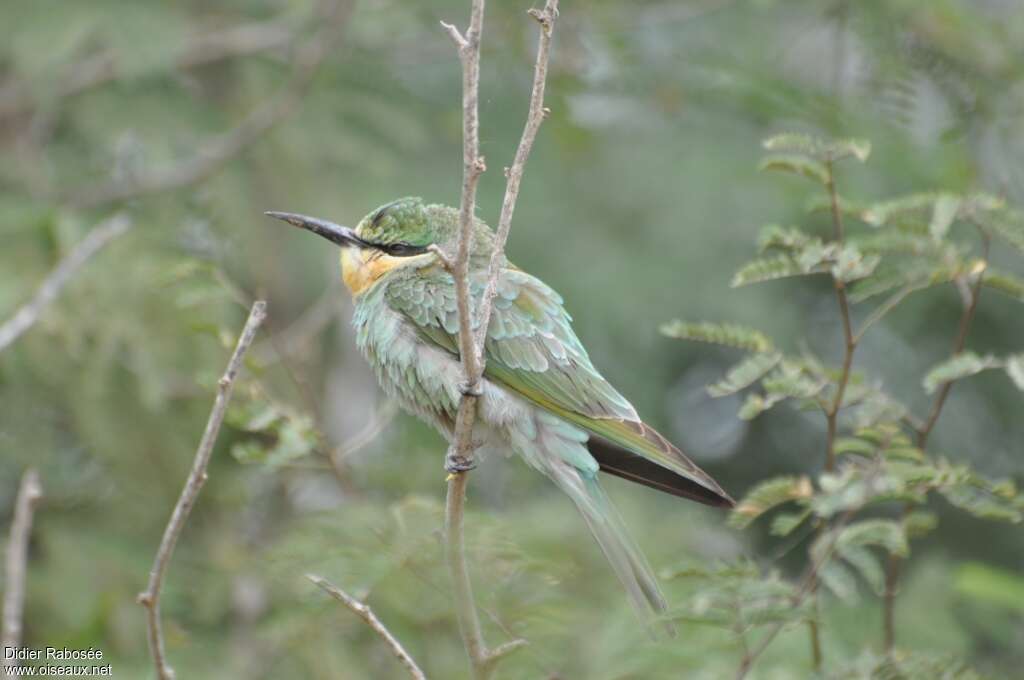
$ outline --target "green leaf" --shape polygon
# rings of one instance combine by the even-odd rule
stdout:
[[[703,322],[696,323],[675,320],[661,326],[660,330],[662,334],[673,338],[729,346],[753,352],[771,352],[774,346],[771,340],[763,333],[754,329],[736,324]]]
[[[819,273],[823,273],[827,270],[820,266],[813,270],[805,266],[799,261],[788,255],[782,255],[774,257],[755,259],[742,267],[734,276],[730,284],[733,288],[755,283],[783,278]]]
[[[849,244],[841,248],[831,269],[833,277],[844,282],[850,282],[868,277],[874,272],[881,260],[878,255],[863,255],[855,245]]]
[[[841,551],[848,547],[877,546],[896,556],[904,557],[910,553],[904,527],[900,522],[884,519],[869,519],[853,523],[842,529],[836,542],[837,549]]]
[[[911,285],[914,279],[914,274],[903,267],[888,266],[880,270],[876,270],[871,276],[857,281],[847,289],[850,301],[858,304],[878,295],[889,292],[901,287]]]
[[[805,370],[805,365],[797,361],[785,360],[781,366],[761,381],[769,398],[774,397],[787,398],[808,399],[819,394],[828,382],[825,378],[808,374]]]
[[[934,201],[932,217],[929,226],[929,232],[934,239],[939,240],[943,239],[948,233],[950,227],[956,218],[962,202],[960,197],[950,194],[942,194]]]
[[[899,224],[907,224],[908,220],[914,222],[924,222],[925,218],[941,195],[933,192],[927,192],[908,195],[900,198],[871,205],[862,212],[861,219],[868,224],[877,227]]]
[[[832,203],[831,196],[823,193],[816,192],[805,201],[805,211],[810,214],[823,213],[830,213],[832,209]],[[868,206],[862,202],[837,195],[837,206],[841,214],[857,218],[859,219]]]
[[[785,228],[775,224],[770,224],[763,228],[759,237],[759,250],[763,252],[772,249],[776,249],[793,252],[798,251],[815,242],[821,243],[821,239],[807,233],[796,227]]]
[[[856,570],[878,596],[885,592],[885,578],[884,571],[876,555],[864,546],[849,546],[839,549],[840,556]]]
[[[951,504],[980,518],[1006,521],[1017,523],[1024,519],[1024,498],[1020,497],[1011,481],[994,482],[974,473],[965,467],[954,468],[951,479],[938,490]]]
[[[707,388],[708,394],[713,397],[721,397],[735,393],[751,385],[773,368],[782,360],[782,354],[775,352],[766,352],[752,355],[730,369],[724,378]]]
[[[755,626],[788,623],[806,620],[811,612],[806,604],[794,605],[795,587],[774,571],[762,577],[757,566],[747,560],[736,564],[727,564],[715,566],[677,569],[667,575],[668,578],[682,578],[692,581],[690,597],[684,600],[681,606],[670,611],[667,616],[674,620],[725,628],[735,633],[743,633]]]
[[[1024,278],[1020,278],[1015,275],[992,268],[987,268],[981,284],[1010,296],[1024,303]]]
[[[813,488],[808,477],[782,476],[769,479],[762,482],[749,491],[732,512],[729,518],[729,525],[741,529],[745,528],[757,518],[769,510],[789,501],[809,499],[813,494]]]
[[[765,150],[789,153],[802,154],[807,156],[816,157],[822,152],[822,141],[806,135],[797,133],[782,133],[766,139],[762,143]]]
[[[824,140],[806,135],[793,133],[783,133],[767,139],[763,143],[765,150],[804,155],[822,161],[837,161],[848,157],[852,157],[862,162],[866,161],[870,154],[871,144],[869,140],[851,138],[834,140]]]
[[[1024,614],[1024,580],[1019,573],[976,562],[969,562],[958,569],[954,579],[954,588],[962,595]]]
[[[872,500],[890,497],[903,491],[907,485],[892,474],[866,476],[863,470],[851,465],[843,468],[840,473],[830,473],[822,474],[819,479],[820,490],[811,500],[811,506],[818,517],[831,517],[841,512],[862,507]],[[891,462],[886,468],[892,467]]]
[[[759,165],[759,171],[772,170],[787,172],[805,177],[824,185],[828,182],[828,170],[822,163],[816,160],[795,154],[772,154],[764,158]]]
[[[1018,215],[1013,218],[1005,217],[1000,220],[994,220],[988,225],[995,233],[1020,251],[1024,253],[1024,220]]]
[[[857,428],[870,427],[885,423],[895,423],[906,417],[908,410],[906,406],[887,394],[878,389],[874,389],[869,391],[861,403],[857,406],[854,416],[854,423]]]
[[[827,561],[818,571],[818,576],[821,582],[834,594],[840,599],[848,603],[856,602],[857,598],[856,580],[850,570],[841,563],[834,561]]]
[[[1002,199],[986,194],[978,194],[969,195],[965,201],[965,210],[983,226],[1024,253],[1024,213],[1007,207]]]
[[[738,417],[743,420],[752,420],[763,412],[770,409],[776,404],[784,399],[784,396],[778,395],[765,396],[758,394],[749,394],[738,413]]]
[[[1024,391],[1024,353],[1008,356],[1005,365],[1005,370],[1018,389]]]
[[[866,162],[871,152],[872,145],[869,140],[853,138],[835,140],[827,145],[826,150],[833,160],[840,160],[848,157],[852,157],[861,162]]]
[[[1000,367],[1002,363],[990,355],[981,358],[973,352],[968,351],[955,356],[934,366],[927,374],[922,382],[927,393],[932,393],[942,384],[975,375],[985,370]]]
[[[857,437],[840,437],[835,440],[834,445],[834,451],[836,455],[841,455],[853,453],[862,455],[868,457],[874,456],[879,448],[873,443]]]
[[[903,520],[904,532],[908,539],[917,538],[924,536],[934,530],[938,525],[938,519],[935,514],[927,511],[913,511],[906,515]]]
[[[809,508],[797,513],[779,513],[772,519],[770,531],[772,535],[783,537],[788,535],[810,517],[812,513]]]

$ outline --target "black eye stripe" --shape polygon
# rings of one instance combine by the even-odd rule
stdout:
[[[375,246],[388,255],[395,257],[408,257],[425,253],[429,250],[423,246],[418,246],[402,242],[392,242],[394,243],[375,244]]]

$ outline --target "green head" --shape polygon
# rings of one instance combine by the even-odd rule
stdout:
[[[454,254],[458,235],[459,211],[446,206],[425,204],[419,197],[406,197],[382,205],[364,217],[354,229],[316,218],[292,213],[270,212],[266,214],[318,234],[342,248],[341,260],[344,280],[353,293],[357,295],[390,271],[411,266],[419,267],[436,264],[437,258],[429,249],[435,245],[450,254]],[[489,255],[492,242],[491,231],[481,222],[476,223],[473,260]]]
[[[439,233],[443,230],[437,215],[432,214],[437,206],[426,206],[420,197],[406,197],[390,202],[379,207],[362,219],[356,228],[356,233],[365,240],[374,243],[403,243],[416,247],[426,247],[433,244],[441,245],[448,235]]]

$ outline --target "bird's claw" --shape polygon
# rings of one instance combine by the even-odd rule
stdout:
[[[480,382],[478,381],[474,386],[466,382],[460,382],[458,385],[459,392],[464,396],[470,396],[478,398],[482,396],[483,392]]]
[[[449,453],[445,459],[445,469],[451,475],[457,474],[470,471],[476,468],[477,464],[475,460],[457,454]]]

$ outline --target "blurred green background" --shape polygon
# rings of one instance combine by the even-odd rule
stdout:
[[[385,678],[403,673],[369,628],[302,578],[313,570],[368,601],[433,678],[464,678],[467,665],[451,611],[439,540],[444,475],[442,439],[386,402],[354,346],[334,248],[262,216],[267,209],[297,211],[352,225],[375,206],[405,194],[457,205],[461,180],[460,73],[454,49],[437,21],[466,22],[468,2],[252,0],[193,1],[36,0],[0,6],[0,320],[9,317],[88,230],[118,212],[136,225],[88,263],[34,327],[0,354],[0,521],[7,526],[21,470],[36,465],[46,488],[31,544],[25,644],[100,647],[120,678],[151,676],[138,594],[201,433],[217,381],[252,298],[266,296],[271,316],[247,362],[202,495],[171,565],[164,600],[168,653],[181,678]],[[797,180],[757,173],[761,138],[785,130],[866,137],[875,145],[869,164],[840,170],[842,192],[872,201],[911,191],[983,189],[1024,204],[1024,11],[1017,0],[738,1],[563,2],[552,55],[547,104],[552,109],[527,167],[507,255],[560,291],[594,362],[643,414],[737,496],[772,473],[819,471],[825,423],[818,417],[783,407],[751,423],[735,418],[739,397],[712,401],[703,390],[736,356],[659,336],[658,325],[672,318],[733,320],[764,328],[786,347],[806,345],[832,361],[842,352],[832,292],[827,283],[786,282],[732,291],[730,274],[752,254],[759,226],[803,220],[809,188]],[[740,655],[730,631],[691,625],[674,642],[651,642],[632,616],[619,586],[571,505],[546,481],[512,459],[486,461],[472,477],[468,543],[488,640],[527,637],[531,646],[502,663],[506,678],[719,678],[733,675]],[[991,677],[1017,677],[1024,658],[1024,532],[963,516],[936,501],[940,529],[915,547],[897,613],[901,648],[957,655]],[[609,478],[606,484],[657,570],[747,555],[764,568],[797,574],[804,548],[727,528],[720,513]],[[536,30],[520,0],[489,3],[485,22],[481,89],[482,149],[490,167],[480,183],[479,215],[494,224],[526,109]],[[984,375],[957,385],[933,439],[934,448],[994,476],[1024,477],[1022,397],[1003,376]],[[915,297],[867,339],[856,361],[921,414],[929,405],[920,377],[949,352],[961,302],[948,285]],[[823,645],[835,677],[856,677],[866,649],[879,651],[879,602],[866,591],[857,603],[826,606]],[[1020,352],[1024,328],[1020,304],[994,293],[983,299],[969,345],[981,352]],[[809,671],[804,630],[793,629],[769,649],[751,677],[805,677]],[[681,602],[694,585],[669,579],[669,598]],[[992,261],[1024,275],[998,244]],[[232,140],[240,153],[209,163]],[[257,128],[234,140],[239,124]]]

